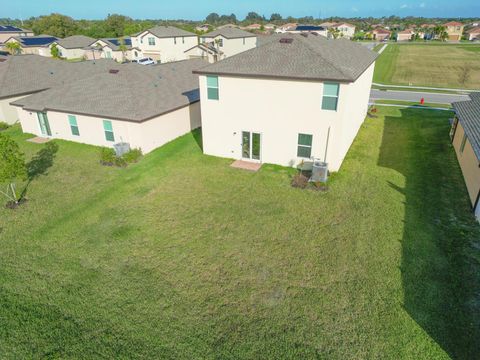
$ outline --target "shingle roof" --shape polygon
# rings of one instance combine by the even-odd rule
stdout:
[[[102,38],[100,40],[107,44],[112,50],[116,51],[120,50],[121,39],[115,38]],[[124,38],[123,41],[127,49],[132,49],[132,43],[130,38]]]
[[[480,91],[475,93],[471,93],[470,96],[471,100],[467,101],[455,102],[452,105],[454,109],[458,119],[462,126],[468,139],[471,144],[476,155],[478,160],[480,161]]]
[[[95,39],[87,36],[79,35],[73,35],[75,36],[70,36],[60,40],[56,41],[56,43],[64,48],[69,49],[79,48],[83,48],[87,47],[97,40]]]
[[[463,24],[459,22],[451,21],[453,22],[448,22],[442,25],[447,26],[463,26]]]
[[[475,27],[467,31],[467,33],[472,34],[480,33],[480,26],[476,26],[478,27]]]
[[[175,27],[169,26],[156,26],[156,27],[146,30],[154,35],[159,38],[181,37],[184,36],[184,37],[193,36],[198,36],[195,34]]]
[[[137,122],[141,122],[199,101],[198,78],[192,71],[206,64],[202,59],[195,59],[153,66],[144,66],[133,63],[114,66],[118,73],[110,73],[108,69],[75,81],[67,82],[63,84],[16,101],[13,104],[32,111],[55,111]]]
[[[200,74],[213,74],[239,76],[320,80],[332,80],[346,82],[355,81],[377,58],[378,54],[359,44],[344,39],[330,40],[322,36],[311,35],[306,36],[291,34],[279,34],[272,37],[262,45],[208,66],[196,72]],[[292,39],[292,43],[286,43],[282,39]]]
[[[8,25],[5,26],[1,25],[0,26],[0,32],[3,33],[8,33],[25,32],[33,32],[30,30],[22,29],[14,26]]]
[[[19,42],[22,46],[23,47],[31,47],[48,46],[52,43],[60,39],[58,38],[53,36],[47,35],[40,35],[36,36],[14,36],[13,38]]]
[[[220,35],[228,39],[242,38],[251,37],[256,37],[256,35],[252,33],[236,28],[222,28],[202,35],[202,37],[215,37]]]

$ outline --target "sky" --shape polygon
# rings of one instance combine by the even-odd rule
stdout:
[[[381,0],[286,0],[183,0],[177,1],[165,0],[21,0],[19,1],[6,1],[1,6],[0,17],[23,18],[48,14],[55,12],[61,13],[77,19],[101,19],[112,13],[117,13],[137,19],[178,19],[203,20],[210,12],[215,12],[221,15],[234,13],[239,19],[243,19],[249,11],[254,11],[268,18],[273,12],[277,12],[286,17],[290,15],[295,17],[310,16],[324,18],[332,16],[352,17],[363,16],[370,16],[377,17],[395,15],[402,16],[449,17],[480,17],[480,0]]]

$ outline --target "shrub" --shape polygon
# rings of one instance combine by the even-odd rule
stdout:
[[[308,186],[308,177],[307,177],[301,173],[299,173],[295,175],[292,180],[291,185],[293,187],[304,189]]]
[[[117,158],[115,152],[112,148],[103,147],[100,151],[100,162],[102,165],[111,166],[116,165],[116,160]]]
[[[5,122],[1,122],[0,120],[0,131],[7,130],[5,129],[9,128],[9,125]]]
[[[133,149],[126,153],[122,156],[123,160],[125,160],[126,163],[137,163],[142,155],[142,153],[141,149]]]

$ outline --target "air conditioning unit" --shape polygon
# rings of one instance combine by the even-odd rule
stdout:
[[[321,182],[326,183],[328,179],[328,165],[327,163],[317,159],[314,159],[312,167],[312,173],[311,177],[309,181],[312,182]]]

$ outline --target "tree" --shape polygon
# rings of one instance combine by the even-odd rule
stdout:
[[[56,43],[54,43],[51,45],[50,52],[53,58],[60,58],[60,51]]]
[[[282,20],[282,16],[278,13],[273,13],[272,15],[271,13],[270,21],[272,22],[276,21],[280,21]]]
[[[332,27],[331,26],[328,30],[328,34],[335,39],[336,39],[342,35],[338,28]]]
[[[42,16],[33,20],[32,29],[36,34],[47,34],[58,37],[62,38],[70,36],[75,34],[79,31],[75,20],[70,17],[60,14],[55,13],[47,16]]]
[[[131,18],[122,15],[116,14],[110,14],[105,20],[104,24],[105,32],[110,36],[115,37],[119,37],[124,36],[125,28],[132,20]]]
[[[22,50],[20,45],[19,43],[15,41],[10,41],[12,42],[7,42],[5,46],[10,53],[11,55],[15,55],[21,53]]]
[[[220,16],[216,13],[210,13],[206,18],[206,22],[211,24],[215,24],[219,22],[220,18]]]
[[[0,133],[0,184],[6,184],[6,191],[0,191],[8,199],[18,205],[20,198],[18,197],[15,184],[17,180],[25,180],[27,173],[24,154],[20,150],[18,144],[13,139],[6,135]]]
[[[251,22],[265,21],[264,17],[255,12],[249,12],[246,17],[245,20]]]
[[[121,51],[122,55],[122,62],[125,62],[126,54],[126,53],[128,49],[125,43],[124,37],[119,40],[119,50]]]

